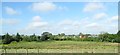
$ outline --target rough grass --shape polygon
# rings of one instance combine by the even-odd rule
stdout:
[[[44,52],[51,53],[58,53],[56,52],[61,53],[62,51],[62,53],[66,52],[64,53],[86,53],[84,52],[93,53],[91,52],[98,53],[105,53],[103,52],[108,53],[117,53],[118,51],[117,52],[118,48],[118,43],[103,42],[93,42],[81,41],[83,42],[79,41],[47,41],[43,42],[20,42],[16,43],[18,42],[14,42],[12,43],[7,45],[3,45],[3,47],[9,48],[7,50],[7,52],[11,52],[12,49],[12,52],[19,52],[24,51],[25,53],[27,48],[28,50],[28,52],[34,52],[35,53],[39,51],[39,52],[43,52],[44,54]]]

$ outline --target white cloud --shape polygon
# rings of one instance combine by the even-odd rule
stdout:
[[[68,19],[64,20],[63,20],[60,22],[59,23],[60,26],[72,25],[73,23],[73,21]]]
[[[58,6],[52,2],[39,2],[37,3],[33,3],[30,7],[33,11],[40,12],[48,12],[56,10],[63,10],[61,11],[65,10],[68,10],[68,8],[64,6]]]
[[[107,17],[107,14],[105,13],[100,13],[95,15],[92,17],[98,20],[102,19]]]
[[[104,23],[109,24],[118,24],[118,16],[116,15],[111,17],[110,16],[107,20],[106,18],[107,21]]]
[[[64,7],[59,6],[59,7],[56,8],[63,11],[64,10],[69,10],[67,7],[63,6]]]
[[[5,10],[7,14],[12,15],[18,14],[18,12],[14,9],[10,7],[5,7]]]
[[[31,26],[32,24],[32,27],[43,27],[47,25],[47,22],[33,22],[29,25]]]
[[[80,22],[77,20],[65,19],[63,20],[62,20],[58,22],[54,23],[54,25],[52,24],[50,24],[50,29],[51,27],[50,31],[51,29],[52,33],[57,34],[59,33],[72,34],[75,32],[79,32],[75,30],[79,30],[80,29],[79,25],[80,27]]]
[[[24,28],[25,34],[27,31],[27,33],[31,32],[31,34],[34,33],[38,32],[36,33],[40,32],[38,33],[40,34],[45,31],[51,32],[51,33],[55,34],[62,33],[62,32],[66,34],[77,34],[81,32],[86,33],[98,34],[99,33],[103,31],[113,33],[117,30],[115,29],[117,29],[115,24],[111,24],[109,25],[105,23],[105,25],[103,21],[103,23],[100,23],[96,21],[97,22],[92,22],[90,18],[86,18],[79,20],[64,19],[64,20],[57,22],[54,23],[54,24],[43,21],[40,16],[35,16],[32,18],[32,22],[29,23],[25,29]]]
[[[111,19],[111,21],[118,21],[118,16],[113,16]]]
[[[47,28],[45,27],[49,24],[46,22],[42,21],[40,16],[34,16],[32,19],[32,23],[31,21],[25,29],[26,31],[30,31],[40,29],[44,28],[42,29]]]
[[[29,22],[27,26],[24,30],[26,34],[27,31],[27,33],[31,32],[31,34],[34,33],[39,33],[40,34],[45,31],[52,32],[50,33],[56,34],[64,32],[66,34],[77,34],[81,32],[86,33],[98,34],[99,33],[103,31],[113,33],[117,30],[116,26],[118,26],[113,23],[109,23],[111,24],[109,25],[106,23],[105,23],[107,19],[102,22],[95,21],[93,22],[89,17],[85,18],[83,18],[79,20],[65,19],[58,22],[52,23],[47,22],[43,21],[41,17],[39,16],[34,16],[31,21],[30,24]],[[115,19],[115,16],[113,16],[112,19]]]
[[[41,17],[39,16],[34,16],[32,20],[33,22],[37,22],[41,21]]]
[[[91,23],[85,26],[89,28],[89,27],[92,28],[96,28],[100,26],[96,23]]]
[[[48,2],[44,2],[42,3],[33,3],[31,7],[33,11],[46,12],[54,10],[57,8],[55,4]]]
[[[117,32],[117,28],[118,29],[116,24],[112,24],[108,25],[110,24],[96,22],[95,24],[95,22],[93,23],[87,24],[84,28],[85,32],[84,30],[85,33],[89,33],[100,34],[98,33],[105,31],[103,32],[116,33]]]
[[[83,10],[85,12],[89,12],[97,10],[100,10],[105,8],[103,4],[101,3],[90,3],[86,4]]]
[[[0,23],[2,25],[14,25],[19,23],[20,21],[21,20],[13,19],[0,19],[1,20]]]
[[[72,20],[68,19],[66,19],[61,21],[57,24],[60,26],[64,27],[65,26],[69,26],[77,28],[82,24],[80,23],[81,21]]]

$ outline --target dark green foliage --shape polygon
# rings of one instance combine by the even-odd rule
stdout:
[[[23,41],[31,42],[32,41],[29,36],[25,36],[24,38],[23,36]]]
[[[65,33],[61,33],[60,36],[65,36]]]
[[[42,41],[40,36],[38,36],[37,39],[38,42]]]
[[[15,40],[11,37],[13,36],[10,36],[7,32],[7,34],[2,37],[4,37],[2,41],[4,45],[5,44],[8,44],[12,42],[13,41]]]
[[[2,35],[0,35],[0,40],[2,40]]]
[[[102,42],[115,42],[120,43],[120,35],[119,37],[120,31],[116,34],[110,34],[106,32],[104,32],[100,34],[99,35],[98,37],[94,37],[93,35],[93,38],[91,34],[83,34],[81,33],[78,35],[69,35],[65,35],[65,33],[63,33],[56,35],[51,35],[53,34],[48,32],[44,32],[40,35],[42,36],[37,36],[34,34],[29,36],[25,35],[27,36],[21,35],[18,33],[15,35],[9,35],[8,33],[4,35],[0,36],[2,37],[2,43],[4,44],[8,44],[12,42],[13,41],[19,42],[20,41],[27,41],[28,42],[35,41],[39,42],[49,40],[63,41],[69,40],[70,41],[89,41]],[[80,38],[80,36],[79,35],[83,35],[87,36],[84,38]],[[89,36],[91,37],[88,37]]]
[[[99,33],[99,37],[102,42],[105,41],[107,41],[107,39],[109,36],[108,37],[109,33],[105,32],[100,34]]]
[[[115,38],[115,42],[120,43],[120,37],[116,37],[118,38]]]
[[[115,42],[119,43],[120,41],[120,37],[116,34],[102,33],[104,34],[100,34],[99,36],[99,40],[103,42],[103,41],[110,42]]]
[[[2,35],[2,41],[5,37],[5,35]]]
[[[52,39],[58,41],[60,39],[58,38],[60,37],[56,36]]]
[[[117,34],[120,38],[120,29]]]
[[[120,43],[120,29],[117,34],[119,36],[114,40],[119,43]]]
[[[37,41],[37,38],[35,34],[34,34],[30,36],[31,41]]]
[[[66,40],[72,40],[72,38],[71,37],[67,37]]]
[[[17,33],[15,39],[15,41],[20,42],[18,41],[22,41],[22,38],[19,33]]]
[[[44,41],[49,39],[52,35],[51,33],[47,32],[43,32],[42,37],[41,35],[41,40]]]

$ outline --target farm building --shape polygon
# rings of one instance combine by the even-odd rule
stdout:
[[[87,38],[89,36],[84,35],[80,35],[80,38]]]

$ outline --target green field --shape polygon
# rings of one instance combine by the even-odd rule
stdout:
[[[118,53],[118,43],[103,42],[93,42],[79,41],[46,41],[42,42],[20,42],[16,43],[18,42],[13,42],[10,44],[4,45],[0,45],[7,48],[6,52],[11,53],[17,53],[15,52],[20,53],[27,53],[25,52],[32,53]],[[4,53],[6,51],[2,49],[1,49]]]

